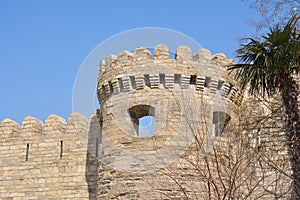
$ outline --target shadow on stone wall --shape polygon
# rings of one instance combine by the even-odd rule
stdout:
[[[90,121],[90,126],[88,136],[87,150],[86,165],[86,171],[85,175],[87,183],[88,183],[89,197],[90,200],[94,200],[96,199],[97,189],[97,176],[98,178],[97,168],[99,153],[98,148],[101,143],[101,136],[102,134],[98,117],[100,112],[101,111],[97,110],[92,114]]]

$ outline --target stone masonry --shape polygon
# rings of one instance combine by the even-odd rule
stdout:
[[[276,180],[275,172],[265,163],[258,165],[258,160],[262,158],[255,148],[240,146],[237,139],[244,130],[240,130],[240,133],[232,134],[238,130],[226,128],[229,124],[236,129],[240,119],[242,93],[239,89],[239,85],[229,76],[225,66],[235,62],[231,59],[227,59],[223,53],[212,55],[209,50],[201,49],[193,54],[188,46],[180,46],[175,53],[175,58],[170,58],[170,53],[166,45],[157,45],[153,51],[154,55],[147,49],[142,47],[137,48],[132,52],[122,51],[117,55],[108,55],[106,61],[101,61],[98,79],[98,96],[101,107],[102,148],[98,171],[98,184],[97,195],[98,199],[221,199],[230,193],[235,193],[226,198],[234,199],[253,198],[267,199],[280,197],[285,199],[289,194],[290,181],[281,177]],[[144,116],[155,116],[154,136],[148,137],[140,137],[138,131],[139,119]],[[251,132],[260,129],[268,133],[269,128],[256,126]],[[286,167],[288,157],[281,157],[285,164],[276,167]],[[279,152],[287,152],[283,141],[277,146],[284,146]],[[228,179],[233,172],[237,174],[233,181]],[[254,110],[262,106],[258,103],[250,107]],[[238,188],[232,189],[229,185],[238,183]],[[222,166],[216,166],[219,160],[223,160]],[[230,150],[237,158],[231,158]],[[275,151],[269,149],[269,153],[273,155]],[[210,185],[211,184],[215,191],[211,192]],[[237,162],[237,168],[231,162]],[[281,191],[281,196],[274,190]],[[214,183],[210,180],[215,176]],[[272,149],[274,144],[269,143]]]
[[[91,199],[95,198],[96,180],[96,165],[95,158],[88,151],[88,141],[84,141],[87,136],[89,128],[87,119],[78,113],[72,113],[68,119],[68,125],[63,118],[56,115],[50,115],[46,120],[43,126],[40,120],[30,116],[26,117],[23,121],[21,126],[17,123],[9,119],[4,119],[1,124],[0,129],[0,200],[35,199]],[[99,134],[100,131],[99,124],[94,122],[95,115],[91,117],[90,138],[94,134]],[[89,150],[96,152],[96,146],[89,143]],[[96,135],[93,140],[96,141]]]
[[[0,199],[8,200],[27,199],[197,199],[285,199],[290,195],[289,165],[284,140],[284,135],[278,122],[269,120],[266,126],[262,124],[250,127],[251,123],[268,112],[268,107],[240,91],[239,86],[227,72],[225,66],[235,62],[227,57],[221,53],[212,56],[208,49],[201,49],[193,54],[188,46],[178,46],[174,59],[170,57],[167,45],[159,44],[151,51],[140,46],[132,52],[122,51],[117,55],[108,55],[105,61],[101,61],[98,76],[98,97],[101,109],[94,112],[90,120],[75,112],[70,115],[67,121],[56,115],[50,115],[43,124],[40,120],[30,116],[26,117],[20,125],[10,119],[4,119],[0,125]],[[147,116],[153,118],[153,136],[141,136],[140,127],[144,125],[139,120]],[[264,160],[267,156],[276,166]]]

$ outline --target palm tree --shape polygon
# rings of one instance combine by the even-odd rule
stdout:
[[[237,55],[241,63],[232,65],[227,68],[231,72],[235,71],[235,79],[239,81],[243,89],[248,88],[251,94],[255,94],[256,93],[269,96],[273,96],[275,94],[280,94],[282,98],[282,102],[285,109],[285,128],[290,156],[290,160],[292,169],[293,185],[292,199],[300,199],[300,125],[298,101],[299,90],[296,78],[299,77],[300,65],[300,37],[299,30],[297,30],[297,25],[299,17],[295,15],[283,26],[277,25],[271,28],[267,34],[262,37],[262,40],[258,40],[251,38],[246,39],[247,43],[241,44],[241,48],[237,50]]]

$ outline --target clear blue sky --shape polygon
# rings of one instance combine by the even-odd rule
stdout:
[[[112,1],[108,0],[104,1],[51,0],[47,1],[33,0],[22,1],[8,0],[0,0],[0,95],[0,121],[8,117],[20,123],[28,115],[36,117],[43,121],[51,114],[58,114],[66,119],[72,111],[72,99],[73,85],[79,68],[84,59],[92,49],[102,41],[115,34],[129,29],[145,27],[160,27],[172,29],[183,33],[193,38],[204,47],[209,49],[214,53],[223,52],[229,57],[234,57],[234,52],[238,47],[238,39],[253,34],[254,28],[249,25],[249,20],[255,18],[257,13],[239,0],[226,1],[222,0],[165,1],[161,0],[143,1]]]

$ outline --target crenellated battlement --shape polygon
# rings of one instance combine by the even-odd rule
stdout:
[[[99,67],[99,77],[105,78],[105,75],[109,73],[110,70],[114,71],[119,70],[124,71],[124,67],[128,66],[133,68],[135,65],[150,64],[154,63],[159,64],[168,64],[168,67],[172,67],[178,70],[177,65],[186,64],[192,66],[197,70],[208,67],[213,67],[224,70],[224,66],[234,63],[234,59],[227,59],[224,53],[220,53],[213,55],[211,53],[208,49],[203,48],[192,54],[191,48],[187,46],[179,46],[176,51],[174,59],[170,58],[170,54],[169,50],[167,46],[163,44],[158,44],[154,49],[154,53],[153,58],[150,51],[144,47],[137,47],[132,53],[128,51],[124,50],[120,51],[118,55],[111,54],[107,55],[106,60],[101,60]]]
[[[258,190],[253,191],[254,197],[260,196],[260,188],[266,188],[277,195],[276,190],[283,186],[284,194],[289,194],[289,181],[285,172],[282,183],[277,169],[267,169],[268,165],[260,165],[266,174],[275,174],[276,180],[270,176],[256,183],[261,176],[261,171],[252,170],[252,163],[258,163],[250,151],[246,151],[247,134],[240,134],[240,128],[244,129],[242,120],[246,119],[247,124],[260,115],[261,102],[247,97],[245,103],[251,102],[248,113],[247,109],[238,107],[242,104],[243,93],[239,86],[227,72],[226,66],[234,63],[234,59],[229,59],[222,53],[212,55],[210,51],[203,48],[193,53],[189,46],[179,46],[174,55],[165,44],[159,44],[152,51],[143,47],[138,47],[131,52],[123,50],[116,55],[107,55],[106,59],[100,62],[97,91],[101,109],[94,112],[89,120],[82,114],[73,111],[66,119],[54,114],[49,115],[44,122],[32,116],[26,116],[20,124],[8,118],[4,119],[0,124],[0,181],[0,199],[159,199],[163,198],[180,199],[192,198],[207,199],[211,191],[206,189],[207,179],[195,171],[210,172],[210,176],[225,180],[231,169],[243,173],[237,176],[237,183],[246,184],[247,189],[254,183]],[[272,159],[276,158],[281,169],[290,173],[286,149],[276,149],[284,146],[278,138],[282,138],[281,129],[276,121],[267,122],[266,126],[251,128],[250,133],[256,132],[258,137],[249,138],[254,142],[250,146],[260,151],[259,158],[264,147]],[[241,159],[242,171],[235,167]],[[273,132],[279,134],[274,141],[270,139],[274,136]],[[245,141],[240,141],[238,137],[245,135]],[[272,131],[272,136],[263,135]],[[250,179],[249,185],[243,178]],[[262,144],[269,144],[266,149]],[[247,112],[240,117],[243,110]],[[274,128],[269,125],[275,123]],[[238,188],[242,192],[244,187]],[[220,166],[216,161],[220,160]],[[184,196],[181,195],[183,188]]]
[[[108,55],[105,61],[100,62],[98,81],[98,97],[100,104],[103,104],[110,96],[125,92],[131,92],[142,89],[172,89],[179,86],[182,89],[190,89],[201,94],[212,96],[219,95],[226,98],[235,104],[240,106],[242,99],[242,93],[238,88],[238,84],[227,74],[226,66],[235,62],[233,59],[227,59],[224,53],[212,55],[210,51],[203,48],[193,54],[189,46],[179,46],[176,51],[174,59],[171,59],[169,49],[165,44],[160,44],[155,47],[153,58],[150,51],[143,47],[136,48],[133,53],[126,51],[120,51],[118,55]]]
[[[87,139],[88,130],[92,127],[88,127],[93,125],[92,120],[94,120],[96,113],[91,116],[91,124],[85,116],[76,112],[72,112],[69,116],[67,121],[61,117],[57,115],[53,114],[49,115],[43,124],[41,120],[34,118],[36,117],[29,116],[25,117],[21,124],[22,125],[8,118],[4,119],[0,124],[0,138],[14,138],[21,137],[25,138],[40,137],[58,137],[64,134],[85,134]]]
[[[3,120],[0,125],[0,134],[1,132],[0,136],[3,137],[15,137],[20,136],[20,125],[16,122],[8,118],[7,118]]]
[[[1,166],[0,175],[1,184],[0,189],[0,199],[88,199],[93,195],[95,196],[97,186],[95,182],[97,173],[96,167],[97,165],[98,147],[101,140],[101,131],[96,112],[92,114],[90,121],[84,116],[76,112],[69,114],[67,121],[61,117],[53,114],[48,116],[44,123],[40,120],[30,116],[25,117],[21,124],[7,118],[0,123],[0,162]]]
[[[22,136],[29,137],[40,135],[42,135],[43,131],[43,125],[41,121],[31,116],[26,116],[28,117],[25,117],[22,123],[22,127],[21,125],[22,131]]]

